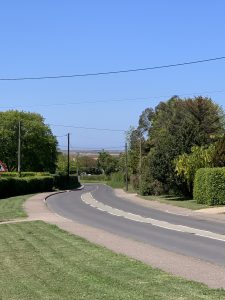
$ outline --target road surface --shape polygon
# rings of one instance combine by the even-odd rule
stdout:
[[[207,261],[221,266],[225,266],[225,223],[205,220],[189,216],[177,215],[142,206],[116,196],[111,188],[107,186],[99,184],[87,184],[84,189],[55,195],[48,198],[47,203],[48,207],[55,212],[60,215],[83,224],[104,230],[117,235],[177,253]]]

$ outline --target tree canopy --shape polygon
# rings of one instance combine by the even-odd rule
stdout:
[[[7,166],[10,171],[17,169],[18,141],[19,120],[21,123],[21,171],[46,171],[53,172],[55,171],[57,154],[57,140],[48,125],[44,124],[44,119],[40,114],[27,112],[21,112],[14,110],[4,112],[0,112],[0,158]]]
[[[137,158],[139,149],[136,147],[138,139],[137,137],[141,135],[144,140],[143,145],[145,160],[145,165],[142,169],[142,180],[148,180],[160,182],[164,186],[166,190],[179,188],[182,189],[183,184],[177,176],[175,169],[175,158],[184,153],[189,154],[194,146],[207,146],[218,141],[225,131],[224,124],[224,114],[222,109],[208,97],[199,97],[184,99],[175,96],[165,102],[160,102],[154,109],[148,108],[141,114],[138,127],[129,135],[131,151],[136,153]],[[222,152],[223,142],[218,145],[218,151]],[[146,177],[144,173],[148,174]]]

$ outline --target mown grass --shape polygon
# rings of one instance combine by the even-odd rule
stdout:
[[[13,219],[25,217],[27,216],[24,210],[23,209],[23,204],[25,200],[32,196],[33,195],[24,195],[20,196],[12,197],[4,199],[0,199],[0,222]]]
[[[157,201],[161,203],[169,204],[175,206],[181,207],[189,209],[196,210],[204,208],[207,208],[208,206],[203,204],[199,204],[195,201],[197,200],[182,198],[184,197],[174,196],[165,195],[155,196],[152,195],[148,196],[142,196],[138,195],[143,199],[153,201]]]
[[[185,300],[200,299],[210,300],[225,299],[225,291],[221,290],[210,289],[204,285],[179,278],[150,267],[140,262],[115,253],[60,230],[55,226],[49,225],[43,222],[25,222],[14,224],[0,225],[0,294],[0,299],[9,300],[47,299],[62,300],[80,299],[91,300],[99,299],[104,300],[125,300],[164,299],[168,300],[181,299]]]

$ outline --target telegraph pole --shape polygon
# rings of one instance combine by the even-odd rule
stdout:
[[[67,136],[68,143],[67,154],[68,161],[67,162],[67,177],[68,187],[69,189],[70,175],[70,133],[68,133]]]
[[[78,164],[79,152],[77,153],[76,162],[76,168],[77,178],[79,175],[79,165]]]
[[[18,126],[18,171],[20,177],[21,175],[21,121],[19,121]]]
[[[142,177],[141,179],[142,175],[142,140],[140,136],[140,163],[139,178],[139,187],[140,189],[141,183]]]
[[[128,158],[127,147],[127,143],[125,143],[125,184],[126,182],[125,188],[127,192],[128,190]]]

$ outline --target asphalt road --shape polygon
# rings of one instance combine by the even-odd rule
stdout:
[[[50,197],[46,200],[49,208],[60,215],[78,222],[84,224],[97,228],[137,241],[143,242],[167,250],[193,257],[219,265],[225,266],[225,223],[203,220],[188,216],[182,216],[164,212],[139,205],[122,198],[115,196],[112,189],[104,185],[89,184],[82,190],[59,194]],[[141,216],[143,220],[153,219],[158,221],[160,226],[155,226],[146,222],[138,222],[121,216],[117,216],[114,212],[106,211],[110,208],[117,209],[119,213],[123,212],[130,213],[136,216]],[[179,225],[183,225],[187,229],[191,228],[195,230],[198,229],[204,233],[203,236],[185,232],[179,231]],[[83,201],[87,194],[90,199],[98,201],[92,207]],[[175,228],[173,230],[164,228],[160,224],[166,222]],[[219,234],[223,239],[213,237],[213,234]],[[97,209],[96,205],[100,205],[105,208]]]

